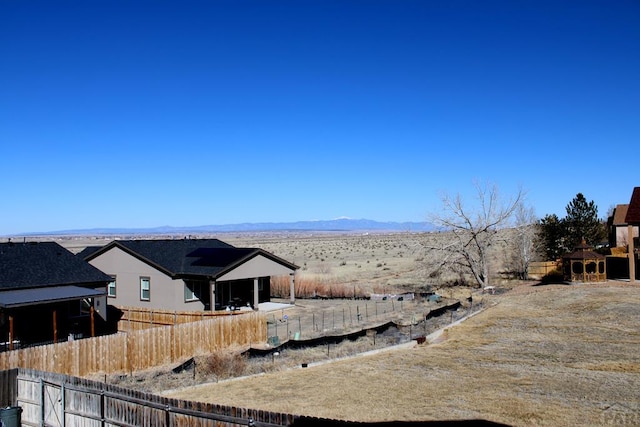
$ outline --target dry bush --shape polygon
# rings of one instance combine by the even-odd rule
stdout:
[[[213,353],[198,359],[196,364],[199,375],[208,376],[214,376],[218,379],[223,379],[241,376],[244,372],[247,366],[247,362],[246,357],[238,353],[220,351]]]

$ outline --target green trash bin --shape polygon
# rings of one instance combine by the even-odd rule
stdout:
[[[0,408],[0,426],[5,427],[20,427],[21,423],[21,416],[22,408],[17,406],[15,407]]]

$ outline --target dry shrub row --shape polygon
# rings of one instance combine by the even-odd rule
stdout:
[[[347,285],[336,283],[329,278],[321,278],[316,276],[296,274],[294,278],[295,286],[295,298],[364,298],[368,296],[367,292],[358,285]],[[288,298],[290,295],[290,285],[289,276],[272,276],[270,284],[271,288],[271,296],[277,298]]]

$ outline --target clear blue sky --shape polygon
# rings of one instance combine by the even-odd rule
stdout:
[[[579,191],[598,205],[601,217],[615,204],[628,203],[634,186],[640,186],[638,161],[640,134],[640,1],[559,1],[301,0],[289,1],[34,1],[0,0],[0,158],[2,162],[0,235],[99,227],[153,227],[329,219],[343,216],[387,221],[422,221],[439,208],[441,192],[469,194],[475,179],[495,183],[506,196],[523,186],[538,217],[553,213],[565,216],[565,207]]]

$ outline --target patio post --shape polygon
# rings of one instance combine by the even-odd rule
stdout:
[[[290,276],[290,301],[293,305],[295,302],[295,291],[294,274],[292,273],[288,276]]]
[[[630,283],[635,283],[635,257],[634,240],[633,225],[629,224],[628,227],[628,232],[629,248],[628,252],[629,268]]]
[[[253,304],[254,310],[258,310],[259,302],[259,277],[258,279],[257,277],[253,279]]]

